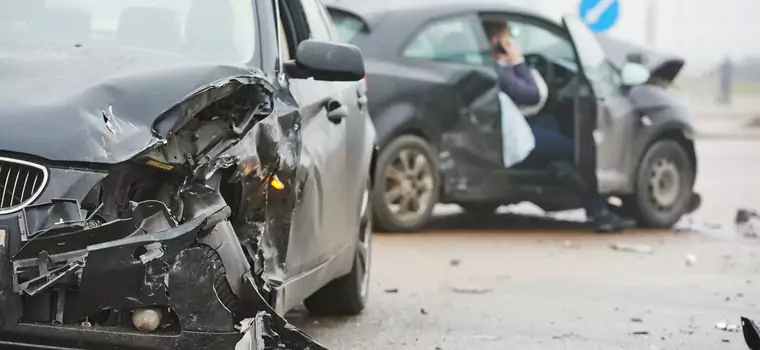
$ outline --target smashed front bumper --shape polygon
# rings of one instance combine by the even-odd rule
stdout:
[[[214,286],[219,283],[219,261],[208,258],[208,249],[199,245],[197,237],[207,223],[208,216],[203,215],[178,224],[164,204],[158,201],[130,203],[130,218],[112,221],[95,227],[88,226],[76,200],[55,200],[48,203],[31,206],[17,213],[0,217],[0,348],[38,348],[48,346],[57,349],[235,349],[238,345],[246,349],[323,349],[275,313],[257,291],[251,275],[243,279],[249,291],[245,294],[259,296],[242,300],[240,311],[232,312],[220,299]],[[155,308],[164,316],[154,330],[147,332],[137,330],[132,319],[135,312],[144,308]],[[252,319],[250,329],[235,328],[236,321],[243,318]],[[239,345],[245,331],[249,342]]]

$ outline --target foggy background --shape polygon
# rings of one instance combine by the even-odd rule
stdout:
[[[760,40],[756,40],[755,33],[760,33],[760,22],[756,19],[760,12],[760,0],[723,0],[719,1],[697,0],[619,0],[620,14],[617,22],[607,33],[613,36],[683,56],[688,61],[683,73],[684,77],[700,76],[709,73],[724,57],[730,57],[738,64],[755,66],[755,80],[760,81]],[[580,0],[505,0],[536,10],[556,19],[567,13],[578,15]],[[737,71],[738,78],[745,75]]]

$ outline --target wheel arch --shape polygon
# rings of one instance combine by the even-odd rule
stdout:
[[[422,122],[422,114],[418,106],[411,102],[404,101],[395,103],[385,108],[377,116],[373,115],[373,119],[377,135],[377,143],[380,153],[392,141],[401,136],[409,134],[423,138],[429,143],[434,140],[432,133]]]
[[[692,166],[692,170],[696,178],[698,167],[698,159],[696,154],[696,150],[694,142],[694,130],[691,126],[684,122],[679,120],[665,123],[654,130],[648,133],[641,143],[638,149],[637,156],[634,158],[636,162],[633,166],[634,171],[631,179],[635,179],[643,159],[650,147],[657,142],[665,140],[669,140],[677,142],[687,153]]]

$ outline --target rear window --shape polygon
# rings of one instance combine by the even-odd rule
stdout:
[[[344,42],[349,42],[361,33],[366,33],[368,30],[366,23],[359,17],[340,10],[328,9],[338,33],[339,39]]]

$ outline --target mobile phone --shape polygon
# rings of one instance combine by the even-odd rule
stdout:
[[[500,43],[502,42],[497,42],[492,46],[492,50],[496,53],[507,54],[506,48]]]

